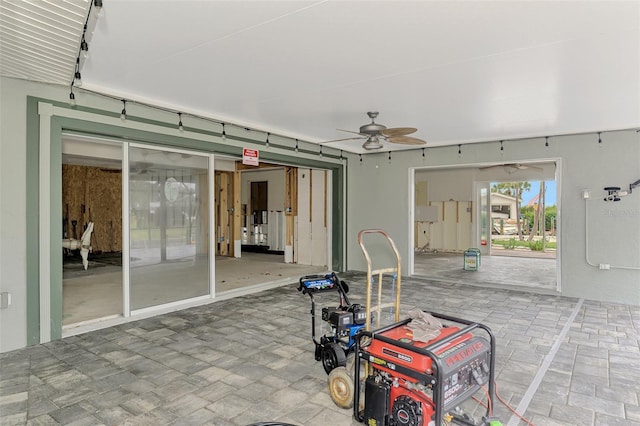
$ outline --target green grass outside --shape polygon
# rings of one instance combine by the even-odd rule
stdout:
[[[508,240],[492,240],[492,245],[498,245],[502,246],[506,249],[513,249],[517,247],[531,248],[531,244],[536,242],[534,241],[530,242],[526,240],[522,241],[513,238]],[[545,241],[545,248],[553,249],[557,248],[556,242],[551,242]],[[537,243],[540,244],[540,242]]]

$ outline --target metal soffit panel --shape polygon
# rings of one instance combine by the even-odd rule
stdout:
[[[87,0],[28,1],[21,0],[5,0],[0,2],[0,75],[8,77],[58,84],[71,84],[75,70],[76,61],[88,11],[91,3]]]

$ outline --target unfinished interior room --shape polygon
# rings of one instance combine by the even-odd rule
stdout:
[[[560,2],[336,1],[231,1],[53,0],[48,2],[0,1],[0,425],[176,425],[297,426],[352,425],[640,425],[640,4],[637,0]]]

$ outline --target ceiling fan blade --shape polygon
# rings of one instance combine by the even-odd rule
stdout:
[[[365,138],[359,137],[352,137],[350,138],[339,139],[331,140],[327,141],[319,142],[319,144],[324,144],[336,142],[354,140],[360,140]]]
[[[368,135],[353,131],[340,129],[336,129],[339,131],[350,133],[356,134],[365,137],[369,136]]]
[[[416,132],[417,130],[416,128],[408,127],[399,127],[397,128],[388,128],[382,131],[381,133],[385,136],[390,137],[405,136]]]
[[[389,137],[388,136],[387,141],[393,143],[409,145],[421,145],[426,144],[426,141],[416,138],[408,136],[396,136],[394,137]]]

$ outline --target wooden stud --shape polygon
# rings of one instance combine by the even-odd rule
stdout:
[[[235,241],[240,241],[242,237],[242,225],[241,196],[241,172],[236,170],[233,174],[232,186],[233,202],[232,229],[233,241],[230,242],[230,256],[236,256],[235,249]]]

